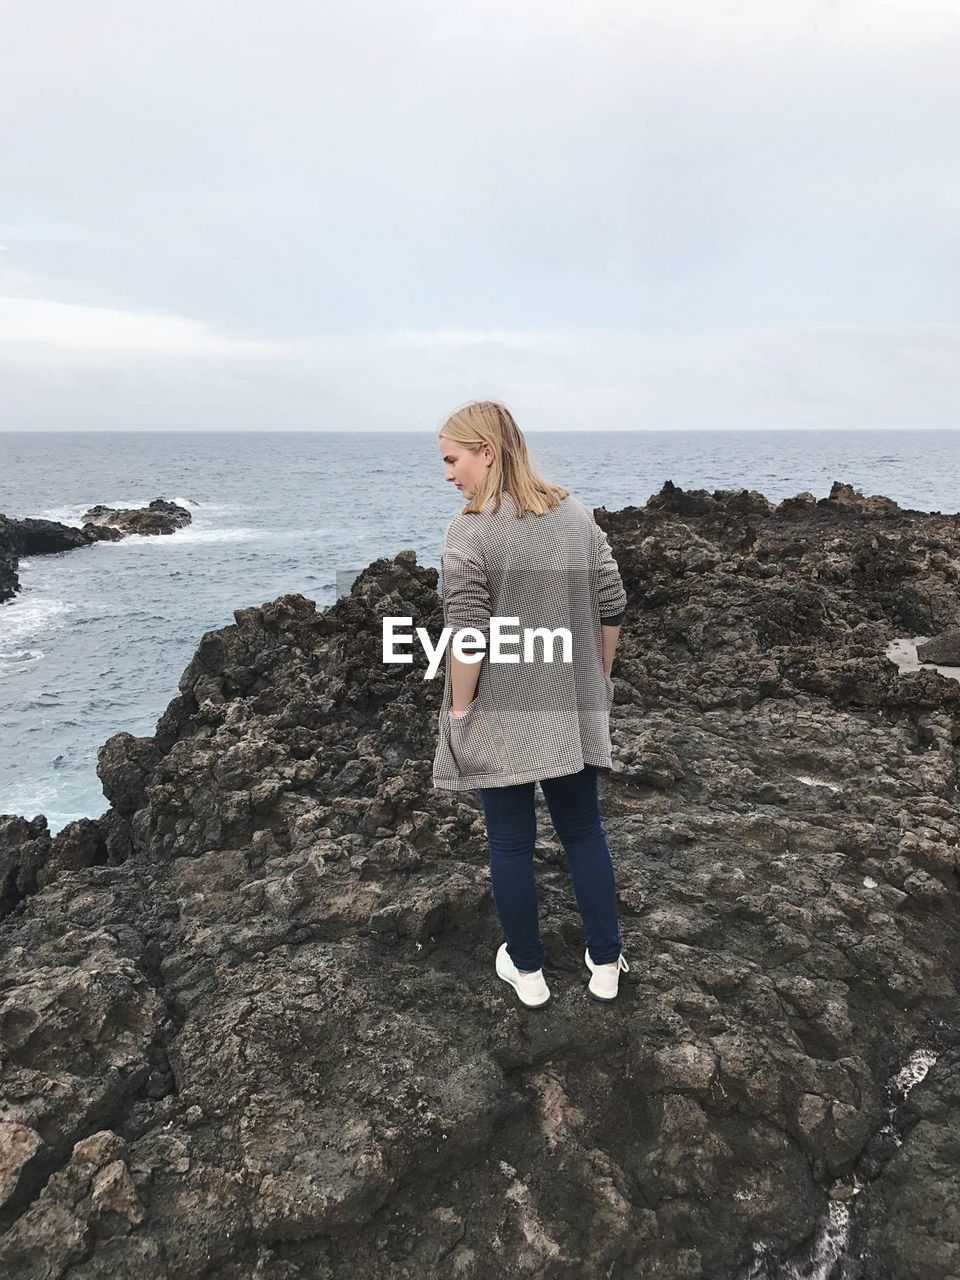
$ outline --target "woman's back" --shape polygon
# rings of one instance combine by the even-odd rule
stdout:
[[[602,669],[601,620],[622,614],[627,597],[607,540],[586,505],[570,493],[542,515],[528,511],[519,519],[513,498],[504,489],[498,512],[492,498],[479,513],[461,512],[451,522],[445,538],[442,559],[444,623],[455,631],[469,627],[481,632],[487,643],[474,700],[464,717],[450,720],[451,693],[449,647],[433,777],[438,788],[465,789],[506,785],[576,772],[587,763],[610,768],[609,712],[614,689]],[[567,662],[562,645],[536,638],[525,654],[523,639],[526,628],[554,632],[563,627],[571,634]],[[517,619],[503,625],[518,641],[504,646],[500,662],[491,651],[491,619]]]

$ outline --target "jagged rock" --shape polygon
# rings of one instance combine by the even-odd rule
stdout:
[[[142,1220],[143,1211],[124,1159],[125,1143],[109,1130],[95,1133],[76,1144],[65,1167],[53,1175],[37,1201],[0,1240],[0,1259],[5,1275],[40,1277],[59,1275],[72,1266],[81,1266],[99,1238],[125,1232]]]
[[[123,539],[126,535],[123,529],[107,524],[97,524],[89,521],[83,524],[82,529],[87,536],[88,542],[115,542]],[[140,532],[138,529],[133,531]]]
[[[61,872],[124,859],[111,853],[107,842],[108,816],[94,820],[83,818],[67,824],[54,836],[50,836],[46,819],[42,814],[29,821],[16,816],[0,815],[0,919],[10,911],[15,909],[23,898],[53,882]]]
[[[44,1145],[38,1133],[28,1126],[8,1120],[0,1120],[0,1210],[8,1204],[17,1191],[21,1178]]]
[[[852,1234],[851,1247],[857,1253],[869,1248],[876,1274],[888,1274],[900,1280],[916,1280],[957,1274],[958,1240],[960,1236],[960,1198],[957,1193],[960,1140],[960,1054],[954,1046],[933,1063],[926,1088],[912,1090],[904,1105],[905,1138],[892,1145],[886,1161],[877,1161],[878,1176],[872,1185],[865,1209]]]
[[[109,739],[98,751],[97,772],[102,784],[104,794],[118,814],[133,814],[146,803],[145,785],[159,761],[161,753],[152,738],[136,737],[122,730]]]
[[[0,918],[12,910],[28,895],[36,891],[39,872],[50,856],[51,841],[47,819],[41,814],[29,820],[15,815],[0,815]]]
[[[53,554],[74,548],[88,545],[88,539],[81,530],[55,521],[29,518],[20,520],[10,519],[0,514],[0,546],[18,556]]]
[[[0,863],[6,888],[0,997],[1,1185],[7,1192],[0,1257],[3,1280],[68,1273],[70,1279],[285,1280],[520,1275],[732,1278],[799,1264],[841,1207],[852,1216],[845,1280],[953,1277],[960,1243],[949,1183],[955,1175],[955,1061],[960,1048],[960,826],[956,810],[960,685],[932,669],[903,673],[884,654],[891,637],[958,627],[958,519],[908,511],[835,483],[827,500],[802,493],[777,505],[747,490],[687,493],[668,483],[646,506],[598,512],[622,571],[629,599],[614,671],[613,770],[603,778],[603,815],[615,862],[628,973],[615,1009],[584,999],[583,938],[563,855],[539,798],[538,892],[553,1000],[551,1017],[529,1018],[492,974],[500,932],[491,900],[482,812],[475,795],[433,790],[430,775],[441,689],[416,646],[411,665],[382,664],[382,616],[402,613],[439,636],[438,575],[408,552],[374,562],[328,610],[295,593],[236,613],[234,625],[205,633],[151,739],[116,733],[98,755],[109,812],[50,837],[44,819],[0,818]],[[916,1046],[935,1043],[941,1059],[903,1102],[893,1085]]]
[[[17,571],[20,556],[40,554],[51,554],[89,544],[89,539],[81,530],[49,520],[35,519],[16,520],[0,514],[0,603],[10,599],[21,590]]]
[[[838,505],[853,506],[866,513],[884,514],[900,511],[897,503],[891,499],[881,495],[872,495],[866,498],[859,489],[854,489],[851,485],[836,481],[832,485],[828,497],[819,501],[825,504],[833,503]]]
[[[190,523],[193,519],[189,510],[159,497],[150,502],[146,508],[128,509],[114,509],[101,504],[90,509],[81,517],[84,530],[98,531],[106,525],[124,534],[157,535],[170,534]],[[95,532],[94,536],[102,536]]]

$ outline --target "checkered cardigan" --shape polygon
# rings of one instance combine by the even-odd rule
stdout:
[[[491,617],[519,619],[504,625],[515,637],[504,636],[503,653],[514,655],[514,662],[493,662],[488,651],[482,659],[476,694],[463,717],[451,716],[450,642],[446,650],[443,694],[438,720],[438,740],[433,766],[433,785],[440,789],[463,790],[505,786],[579,772],[586,763],[611,768],[609,717],[615,688],[602,669],[601,623],[621,623],[627,596],[607,538],[588,507],[571,493],[542,515],[527,511],[521,519],[511,496],[503,490],[499,512],[494,513],[492,499],[480,513],[458,513],[445,533],[441,563],[444,624],[456,631],[467,626],[482,633],[489,651]],[[550,631],[563,626],[571,632],[570,661],[566,661],[558,638],[549,662],[549,649],[538,639],[532,647],[532,661],[524,661],[523,629],[539,627]]]

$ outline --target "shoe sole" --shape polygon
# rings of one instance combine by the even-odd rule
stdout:
[[[616,1001],[619,993],[610,997],[605,997],[599,996],[592,992],[587,985],[586,992],[588,998],[597,1003],[612,1003]]]

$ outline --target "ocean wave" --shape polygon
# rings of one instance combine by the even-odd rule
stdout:
[[[42,661],[46,655],[44,650],[35,648],[15,649],[0,645],[0,676],[15,671],[22,671]]]
[[[21,670],[42,660],[46,653],[33,642],[40,640],[52,630],[64,625],[66,618],[80,607],[77,603],[56,599],[37,597],[25,591],[0,605],[0,674],[12,670]]]
[[[84,514],[94,505],[103,505],[116,509],[136,509],[147,508],[157,495],[149,496],[140,495],[98,499],[94,502],[75,503],[42,509],[35,513],[35,518],[51,520],[76,527],[82,527]],[[191,511],[201,510],[204,515],[225,513],[240,510],[238,504],[213,503],[201,502],[196,499],[179,495],[165,499]]]
[[[33,518],[48,520],[78,528],[82,527],[82,516],[89,508],[89,504],[74,505],[42,509],[34,514]]]
[[[213,543],[249,541],[263,537],[264,531],[248,527],[206,528],[189,525],[169,535],[128,534],[121,542],[97,544],[115,549],[133,541],[138,547],[147,544],[154,544],[165,549],[178,545],[201,543]]]

